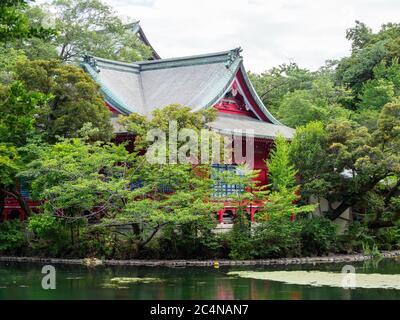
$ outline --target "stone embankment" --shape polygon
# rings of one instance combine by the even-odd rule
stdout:
[[[364,261],[374,259],[370,256],[361,254],[349,254],[347,255],[337,255],[317,257],[288,258],[276,259],[244,260],[99,260],[94,258],[78,259],[45,258],[31,257],[16,257],[0,256],[0,262],[23,262],[32,263],[55,264],[69,264],[93,266],[105,265],[110,266],[138,266],[161,267],[197,267],[201,266],[208,267],[238,266],[275,265],[317,264],[330,263],[340,263]],[[391,258],[400,257],[400,250],[396,251],[381,252],[382,258]]]

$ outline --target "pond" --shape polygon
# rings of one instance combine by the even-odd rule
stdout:
[[[17,263],[0,263],[0,299],[136,299],[162,299],[210,299],[214,300],[223,299],[285,300],[340,299],[400,299],[400,290],[379,288],[370,288],[344,289],[339,287],[290,284],[279,281],[264,280],[240,277],[236,275],[228,275],[229,272],[246,271],[268,272],[279,271],[307,271],[340,272],[345,264],[327,264],[295,266],[222,267],[217,269],[210,267],[170,268],[164,267],[157,268],[151,267],[114,267],[102,266],[93,268],[77,265],[55,265],[56,271],[56,290],[43,290],[41,284],[43,276],[41,272],[43,265],[39,264]],[[376,263],[367,262],[361,263],[352,263],[356,270],[356,274],[373,274],[400,275],[400,259],[386,259]]]

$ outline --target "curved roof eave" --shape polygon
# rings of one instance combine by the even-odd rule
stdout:
[[[262,101],[258,95],[251,82],[247,75],[247,73],[244,67],[243,63],[241,63],[240,68],[241,72],[242,70],[242,75],[248,88],[254,100],[260,109],[267,117],[273,124],[280,125],[284,125],[279,121],[271,114]]]
[[[219,129],[209,128],[213,131],[219,134],[226,136],[244,136],[241,134],[239,134],[234,131],[236,130],[224,129]],[[276,138],[276,136],[271,135],[253,134],[251,135],[247,134],[248,137],[251,137],[260,139],[264,139],[275,140]],[[285,139],[290,141],[292,138],[285,137]]]
[[[242,73],[243,78],[249,90],[252,97],[260,109],[270,121],[274,124],[279,125],[284,125],[274,117],[265,106],[260,98],[256,92],[250,80],[247,75],[246,71],[243,64],[243,57],[238,58],[238,63],[233,72],[229,80],[222,90],[208,103],[204,106],[200,106],[192,110],[194,111],[198,111],[204,108],[210,107],[214,105],[221,99],[222,99],[229,90],[236,76],[239,69]]]
[[[124,115],[128,115],[133,112],[131,107],[128,106],[115,96],[109,88],[105,85],[102,82],[99,78],[96,70],[89,64],[82,61],[81,65],[89,74],[92,78],[100,87],[100,91],[104,96],[106,102],[119,111]]]
[[[223,87],[215,97],[205,105],[204,106],[200,106],[193,109],[191,110],[194,112],[198,111],[202,109],[214,106],[218,101],[224,97],[229,90],[231,86],[242,63],[242,59],[240,56],[236,61],[236,65],[233,70],[232,73],[231,77],[229,79]],[[234,64],[235,62],[231,63]]]

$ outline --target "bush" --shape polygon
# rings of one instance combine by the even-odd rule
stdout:
[[[238,211],[232,231],[229,232],[227,236],[227,243],[229,251],[229,258],[234,259],[241,260],[252,259],[253,257],[251,238],[251,234],[250,223],[248,219],[247,214],[242,211]]]
[[[35,253],[53,256],[65,256],[70,250],[69,232],[64,226],[59,219],[53,216],[45,214],[39,214],[37,215],[33,215],[29,217],[27,227],[29,231],[33,232],[34,238],[29,240],[29,244]]]
[[[256,258],[277,258],[299,256],[301,252],[300,231],[299,224],[291,221],[285,217],[280,219],[274,219],[260,225],[255,228],[251,242],[251,247],[252,255]]]
[[[178,258],[191,259],[212,258],[218,256],[219,250],[220,252],[221,243],[217,234],[215,234],[214,229],[216,225],[216,221],[207,216],[202,219],[195,221],[178,225],[172,224],[163,229],[157,239],[141,251],[141,257],[162,258]]]
[[[61,224],[57,218],[53,216],[45,214],[36,214],[38,215],[33,215],[29,217],[28,224],[28,229],[40,238],[47,239],[55,238],[61,228]]]
[[[19,220],[13,220],[9,221],[5,221],[0,224],[0,253],[15,253],[24,248],[27,244],[25,234],[25,224],[20,222]]]
[[[336,227],[334,223],[328,219],[321,217],[316,218],[300,220],[301,230],[302,255],[306,256],[315,255],[322,255],[337,251],[338,248],[336,246],[337,242]]]
[[[118,253],[122,250],[124,250],[124,246],[122,242],[114,235],[110,229],[103,227],[99,226],[91,229],[85,228],[81,228],[80,233],[79,243],[78,250],[78,254],[82,257],[95,257],[103,259],[110,259],[119,258]],[[122,258],[126,258],[125,256]]]
[[[400,225],[395,225],[397,226],[387,228],[383,228],[376,231],[375,238],[376,245],[377,245],[379,249],[384,250],[396,250],[400,248]]]
[[[362,252],[363,248],[363,244],[367,243],[372,244],[376,243],[375,242],[374,238],[371,234],[367,226],[357,221],[353,221],[355,222],[351,223],[347,231],[342,235],[338,236],[338,247],[343,251],[347,253],[356,252]]]

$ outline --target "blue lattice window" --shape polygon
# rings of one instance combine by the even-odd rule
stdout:
[[[141,188],[144,186],[143,181],[139,180],[138,181],[132,182],[130,185],[130,190],[132,190],[132,191],[136,189]]]
[[[130,190],[133,190],[138,189],[144,187],[144,183],[142,180],[138,180],[136,181],[131,183],[130,186]],[[173,188],[167,185],[162,184],[162,185],[159,186],[158,191],[164,193],[170,193],[174,191]]]
[[[20,193],[23,198],[30,198],[30,196],[29,185],[27,181],[23,179],[20,179],[19,184],[20,182]]]
[[[174,192],[174,189],[171,187],[167,185],[160,185],[159,187],[159,191],[163,193],[170,193]]]
[[[242,185],[234,184],[228,184],[222,181],[216,181],[213,187],[214,191],[213,193],[213,197],[225,197],[231,195],[237,195],[242,192],[244,191],[244,189]],[[236,165],[217,164],[213,164],[215,165],[212,165],[213,170],[217,172],[225,172],[227,171],[234,172],[238,175],[242,176],[242,172],[238,169]]]

